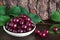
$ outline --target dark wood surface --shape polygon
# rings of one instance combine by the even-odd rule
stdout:
[[[6,33],[3,29],[3,27],[0,27],[0,40],[60,40],[60,34],[57,34],[53,35],[49,34],[44,38],[42,38],[34,33],[31,34],[31,35],[24,37],[20,38],[11,36]],[[43,30],[48,28],[49,29],[51,25],[52,24],[54,24],[52,22],[50,23],[45,24],[39,23],[35,26],[38,28],[35,29],[38,29],[42,31],[43,31]]]

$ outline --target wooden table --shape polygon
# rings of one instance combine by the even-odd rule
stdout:
[[[3,27],[0,27],[0,40],[60,40],[60,34],[56,34],[54,35],[48,34],[45,38],[41,38],[41,37],[33,33],[31,35],[21,38],[14,37],[7,34],[3,29]],[[51,25],[48,24],[49,25],[45,24],[39,23],[35,26],[38,28],[35,29],[38,29],[42,31],[43,30],[48,28],[49,29]],[[51,24],[53,22],[49,23]]]

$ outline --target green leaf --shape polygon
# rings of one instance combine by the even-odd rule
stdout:
[[[21,6],[19,6],[21,9],[21,14],[24,14],[28,16],[29,14],[28,10],[25,10],[27,9]]]
[[[11,7],[8,11],[7,14],[7,15],[11,15],[16,17],[17,16],[21,15],[21,8],[16,6]]]
[[[6,7],[4,6],[0,6],[0,15],[5,15],[5,13]]]
[[[51,20],[55,21],[56,22],[60,22],[60,13],[57,11],[53,11],[49,14],[51,14]]]
[[[54,26],[53,24],[49,30],[49,33],[52,34],[56,34],[53,30],[54,27],[57,27],[58,29],[57,33],[60,33],[60,25],[59,24],[55,24]]]
[[[0,26],[6,25],[4,24],[9,21],[10,17],[8,16],[0,16]]]
[[[42,21],[40,17],[40,16],[30,13],[29,16],[34,23],[37,24],[37,23]]]

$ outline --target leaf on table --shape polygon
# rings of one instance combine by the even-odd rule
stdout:
[[[8,16],[0,16],[0,26],[6,25],[4,24],[9,21],[10,17]]]
[[[30,13],[29,16],[34,23],[37,24],[37,23],[42,21],[40,17],[40,16]]]
[[[53,11],[49,14],[51,14],[51,20],[55,21],[56,22],[60,22],[60,13],[57,11]]]
[[[7,15],[11,15],[16,17],[17,16],[21,15],[21,8],[16,6],[11,7],[8,11],[7,14]]]

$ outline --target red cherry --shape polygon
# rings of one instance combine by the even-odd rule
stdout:
[[[14,29],[18,28],[17,27],[17,24],[11,23],[10,22],[9,26]]]
[[[21,26],[18,26],[17,29],[21,29]]]
[[[42,32],[38,35],[41,35],[39,36],[43,38],[47,35],[46,34],[45,32]]]
[[[10,31],[10,28],[6,29],[9,31]]]
[[[53,29],[54,32],[57,32],[58,30],[57,26],[56,28],[55,26]]]
[[[11,32],[14,30],[12,29],[8,30]]]
[[[19,34],[20,32],[20,30],[16,30],[18,31]]]
[[[31,26],[30,28],[29,26],[27,29],[28,32],[32,30]]]
[[[40,30],[35,30],[35,33],[38,34],[40,33]]]
[[[19,20],[23,19],[21,18],[20,16]]]
[[[48,30],[44,30],[44,32],[48,34],[50,32]]]
[[[28,17],[26,17],[26,21],[30,21],[32,20]]]
[[[14,33],[17,33],[17,30],[13,30]]]
[[[8,26],[9,26],[10,23],[9,22],[5,25]]]
[[[15,18],[11,18],[11,20],[10,21],[15,23],[16,21],[16,19]]]
[[[14,24],[14,28],[18,27],[17,26],[17,24]]]
[[[24,14],[23,13],[21,17],[23,18],[26,18],[26,15]]]
[[[34,28],[36,26],[33,24],[31,24],[31,27]]]
[[[8,26],[5,26],[6,29],[8,29]]]
[[[11,22],[18,23],[19,22],[19,18],[13,18],[12,17]]]
[[[11,27],[15,26],[14,25],[14,23],[12,22],[8,25]]]
[[[24,30],[24,33],[28,32],[26,31],[28,30]]]
[[[19,31],[18,29],[18,33],[25,33],[27,31],[25,30],[20,29]]]
[[[21,29],[20,32],[21,33],[25,32]]]
[[[16,19],[17,24],[19,21],[19,19]]]
[[[23,29],[27,29],[27,25],[24,25],[23,23],[22,28]]]
[[[19,23],[22,24],[24,24],[24,20],[22,18]]]
[[[29,22],[26,22],[27,27],[28,26],[29,26],[33,25]]]

